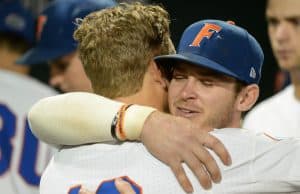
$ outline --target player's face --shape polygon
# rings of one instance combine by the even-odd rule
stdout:
[[[269,0],[269,2],[266,11],[266,15],[268,23],[268,31],[271,44],[274,54],[281,68],[285,69],[290,71],[295,68],[300,68],[300,0]]]
[[[72,53],[64,56],[50,63],[51,69],[50,85],[51,85],[58,88],[62,91],[65,92],[80,91],[84,91],[91,92],[92,90],[91,83],[87,76],[86,75],[82,64],[77,52]]]
[[[235,90],[235,83],[234,79],[216,74],[202,68],[186,64],[182,64],[175,68],[172,79],[169,86],[169,100],[170,112],[174,115],[187,118],[197,123],[203,129],[232,127],[233,117],[235,110],[236,93]]]

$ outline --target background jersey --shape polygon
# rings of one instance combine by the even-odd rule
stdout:
[[[41,194],[77,194],[81,185],[93,191],[99,191],[98,194],[111,193],[112,183],[111,178],[126,176],[139,188],[138,193],[151,194],[159,193],[168,194],[184,194],[185,192],[181,189],[169,167],[165,165],[151,155],[141,143],[126,142],[120,145],[98,144],[94,144],[76,147],[62,149],[54,155],[43,175],[41,180],[40,191]],[[266,192],[271,193],[282,192],[300,191],[300,141],[294,139],[278,141],[272,139],[264,135],[257,135],[246,130],[236,129],[220,129],[211,133],[223,142],[229,151],[233,161],[230,167],[224,166],[218,158],[213,154],[221,169],[223,178],[221,183],[213,185],[212,190],[207,191],[203,190],[194,175],[185,167],[193,185],[195,194],[204,193],[259,193]]]
[[[282,91],[270,98],[264,101],[259,104],[251,111],[246,115],[243,125],[243,128],[254,130],[258,132],[265,132],[275,137],[295,137],[300,138],[300,101],[296,99],[294,94],[295,90],[293,85],[290,85]]]
[[[11,72],[10,71],[0,70],[0,194],[37,194],[41,174],[47,163],[49,161],[52,150],[44,144],[41,144],[32,134],[26,119],[27,112],[36,101],[44,97],[56,94],[56,92],[49,87],[29,77]]]

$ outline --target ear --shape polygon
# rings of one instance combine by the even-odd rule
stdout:
[[[241,111],[242,112],[249,111],[247,110],[251,109],[256,102],[258,98],[259,94],[259,88],[257,84],[252,84],[247,86],[241,90],[237,97],[237,103],[236,101],[237,110]]]
[[[149,70],[151,73],[154,80],[154,82],[159,83],[163,88],[167,89],[168,83],[168,81],[162,76],[162,72],[161,71],[158,67],[154,60],[151,60],[150,63]]]

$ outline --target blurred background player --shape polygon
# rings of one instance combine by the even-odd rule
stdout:
[[[268,24],[268,31],[269,37],[274,54],[280,67],[285,71],[289,73],[291,84],[282,91],[270,98],[262,102],[246,115],[243,126],[248,129],[254,129],[259,132],[264,131],[276,137],[300,137],[300,59],[300,0],[288,0],[284,1],[278,0],[267,0],[266,16]]]
[[[34,19],[30,12],[23,7],[19,1],[11,1],[5,0],[0,2],[0,56],[1,60],[0,65],[0,154],[0,193],[7,194],[38,194],[38,187],[41,175],[50,158],[52,150],[47,146],[36,139],[32,134],[26,119],[27,112],[34,103],[43,97],[55,95],[56,93],[53,89],[29,76],[30,68],[27,66],[22,66],[15,64],[15,60],[23,54],[34,42]]]
[[[53,89],[28,76],[32,66],[15,64],[15,61],[23,55],[35,41],[34,25],[35,21],[29,11],[25,10],[19,1],[10,1],[6,0],[1,2],[0,11],[0,50],[1,62],[0,66],[1,70],[0,83],[1,90],[0,103],[0,146],[0,193],[22,193],[29,194],[38,193],[38,187],[41,174],[49,160],[52,154],[53,150],[44,144],[42,144],[33,136],[26,120],[27,111],[36,101],[44,97],[58,94]],[[40,41],[37,46],[42,46],[42,51],[35,54],[38,59],[45,57],[43,51],[47,52],[46,57],[60,54],[65,52],[67,56],[61,60],[67,60],[65,65],[67,74],[72,73],[73,79],[68,79],[63,81],[69,87],[64,87],[65,92],[76,88],[79,90],[90,90],[89,82],[85,75],[80,62],[75,54],[76,46],[75,42],[72,38],[73,31],[75,27],[75,18],[81,18],[93,11],[105,8],[108,6],[114,5],[114,1],[96,0],[89,0],[82,4],[82,1],[66,0],[60,1],[53,1],[46,9],[43,16],[38,19],[38,32],[44,28],[46,29],[42,35],[43,39],[39,39],[40,34],[37,33],[37,37]],[[49,50],[44,51],[44,46],[48,46]],[[42,63],[47,61],[40,60],[36,63]],[[51,43],[57,43],[55,49]],[[56,66],[51,69],[55,72]]]
[[[51,2],[39,16],[37,20],[37,42],[35,46],[24,54],[17,62],[21,64],[32,65],[42,63],[48,63],[50,66],[50,77],[49,84],[54,87],[63,92],[80,91],[87,91],[91,92],[92,90],[90,82],[85,73],[77,52],[77,44],[73,38],[73,32],[76,27],[75,22],[76,18],[82,18],[89,13],[93,11],[102,9],[113,6],[116,4],[113,0],[57,0],[52,2]]]

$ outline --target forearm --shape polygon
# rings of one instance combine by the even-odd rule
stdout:
[[[39,101],[32,107],[28,114],[28,119],[33,133],[40,139],[50,144],[59,145],[74,145],[110,141],[114,140],[111,134],[111,130],[112,122],[123,104],[91,93],[75,92],[46,98]],[[124,129],[129,139],[138,139],[144,122],[147,117],[154,109],[135,105],[130,107],[129,107],[124,116]],[[139,122],[133,122],[137,115]]]

